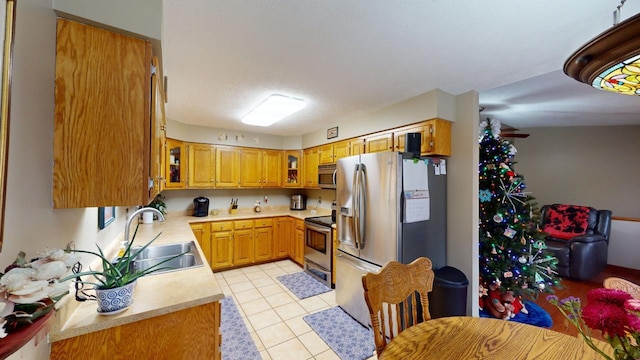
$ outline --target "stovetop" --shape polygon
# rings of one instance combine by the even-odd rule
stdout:
[[[328,226],[329,227],[334,223],[332,220],[332,216],[328,215],[330,216],[325,216],[311,217],[305,218],[305,221],[308,222],[320,225]]]

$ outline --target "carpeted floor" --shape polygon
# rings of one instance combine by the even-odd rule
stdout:
[[[300,299],[303,299],[330,291],[331,291],[331,288],[309,275],[303,271],[280,276],[276,278]]]
[[[220,329],[222,337],[222,360],[248,360],[253,359],[258,360],[262,359],[252,338],[248,331],[244,322],[232,298],[228,297],[221,300],[221,324]]]
[[[371,357],[375,349],[373,338],[373,334],[371,330],[363,326],[351,317],[338,306],[314,313],[303,317],[304,321],[330,346],[333,351],[337,353],[341,360],[363,360]]]

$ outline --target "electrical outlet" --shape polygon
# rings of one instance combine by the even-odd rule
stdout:
[[[318,204],[321,204],[322,202],[322,198],[320,197],[318,197]]]
[[[265,194],[263,200],[265,205],[266,204],[268,203],[268,196],[266,195]]]

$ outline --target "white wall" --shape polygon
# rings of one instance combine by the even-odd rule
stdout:
[[[640,152],[640,126],[603,127],[565,127],[521,129],[520,133],[530,133],[528,138],[515,140],[515,145],[518,150],[516,170],[524,176],[528,191],[532,192],[539,206],[552,203],[565,203],[592,206],[596,208],[612,210],[614,216],[640,219],[640,202],[638,198],[638,190],[640,186],[640,169],[637,157]],[[608,260],[609,264],[636,269],[640,269],[640,238],[640,222],[626,221],[613,221]]]

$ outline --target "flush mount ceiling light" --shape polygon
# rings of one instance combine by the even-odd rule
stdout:
[[[591,40],[569,57],[564,64],[564,73],[579,81],[590,85],[598,89],[629,95],[640,95],[640,13],[618,24],[620,9],[626,0],[622,0],[614,13],[614,26]]]
[[[271,96],[246,115],[242,120],[243,123],[251,125],[262,126],[269,126],[278,121],[296,112],[305,107],[305,103],[303,100],[281,95],[271,95]]]

